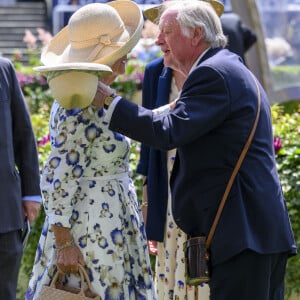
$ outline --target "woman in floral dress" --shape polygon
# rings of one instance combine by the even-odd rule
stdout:
[[[51,152],[43,168],[41,183],[46,217],[37,249],[33,270],[26,296],[27,300],[37,299],[43,285],[49,285],[57,269],[64,274],[64,285],[80,288],[80,278],[77,273],[79,264],[83,264],[91,280],[92,291],[99,295],[102,300],[156,300],[153,286],[151,269],[143,219],[134,186],[130,177],[129,162],[130,143],[128,139],[123,135],[110,131],[104,120],[106,110],[97,106],[98,102],[97,91],[92,103],[84,108],[65,109],[59,100],[53,104],[50,117],[50,130]],[[109,85],[120,74],[125,73],[126,53],[131,49],[128,45],[115,56],[110,52],[112,75],[104,79]],[[96,23],[100,17],[95,13],[107,8],[106,4],[94,3],[86,13],[85,6],[78,11],[84,22],[89,19],[88,24],[93,24],[90,15],[94,15]],[[136,5],[131,1],[112,1],[109,5],[122,7],[128,4],[133,10]],[[94,28],[87,28],[84,32],[89,33]],[[139,9],[138,17],[143,20]],[[52,50],[55,42],[55,37],[52,41]],[[66,86],[71,92],[72,85]],[[142,28],[142,20],[138,27]],[[109,39],[108,34],[105,39]]]
[[[80,250],[91,280],[93,290],[101,295],[103,299],[153,299],[152,292],[152,281],[145,233],[140,210],[135,190],[129,175],[129,165],[128,156],[130,149],[128,140],[123,136],[109,130],[103,120],[105,110],[92,105],[85,109],[64,110],[56,101],[53,106],[51,114],[50,129],[52,150],[43,170],[41,186],[44,198],[44,207],[47,215],[38,246],[37,253],[28,292],[27,299],[33,299],[43,285],[49,285],[55,271],[56,258],[55,239],[51,224],[58,224],[64,227],[70,227],[72,236],[76,245]],[[73,274],[68,276],[68,285],[79,286],[79,277]]]

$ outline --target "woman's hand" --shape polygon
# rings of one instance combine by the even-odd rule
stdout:
[[[85,265],[84,261],[83,256],[79,248],[75,245],[76,246],[69,246],[57,251],[57,256],[56,263],[59,271],[63,273],[73,273],[75,274],[79,272],[78,268],[78,264]]]
[[[96,94],[92,103],[96,106],[100,108],[101,108],[105,105],[104,104],[106,98],[114,93],[114,90],[109,87],[109,86],[104,83],[100,81],[99,80]]]
[[[70,228],[60,226],[52,225],[52,229],[54,233],[57,252],[57,257],[56,261],[57,265],[59,271],[63,273],[78,273],[78,264],[85,265],[83,256],[80,250],[76,245],[71,234]]]

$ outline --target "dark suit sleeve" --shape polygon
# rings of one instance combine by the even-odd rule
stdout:
[[[223,77],[211,68],[207,67],[202,67],[190,75],[183,88],[181,96],[175,108],[171,113],[164,115],[157,115],[152,111],[136,105],[122,98],[115,107],[110,123],[110,129],[121,133],[133,139],[162,150],[169,150],[186,144],[191,142],[198,137],[208,132],[223,121],[229,110],[229,98]],[[206,76],[198,76],[204,72]]]
[[[12,118],[14,151],[15,161],[21,180],[22,196],[40,195],[40,189],[39,185],[40,181],[39,172],[39,164],[38,159],[37,146],[32,126],[29,112],[16,75],[12,65],[10,65],[11,87],[10,86],[11,98],[11,106]]]

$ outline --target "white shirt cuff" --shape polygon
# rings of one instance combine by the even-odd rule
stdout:
[[[115,108],[115,107],[117,104],[122,98],[121,96],[116,96],[112,102],[109,106],[106,112],[104,119],[105,122],[109,124],[111,119],[111,117]]]
[[[21,199],[24,201],[31,201],[41,203],[42,201],[41,197],[39,196],[25,196]]]
[[[165,105],[152,110],[154,116],[164,116],[168,114],[169,114],[170,110],[170,105],[168,104]]]

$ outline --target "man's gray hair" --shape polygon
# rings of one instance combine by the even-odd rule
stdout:
[[[190,37],[196,27],[202,27],[204,34],[203,41],[209,44],[213,48],[217,47],[221,47],[225,48],[227,43],[227,39],[223,32],[221,23],[220,19],[216,13],[213,8],[208,2],[196,0],[176,0],[172,1],[168,1],[164,2],[165,9],[169,9],[173,10],[177,12],[177,20],[181,28],[183,35]]]

